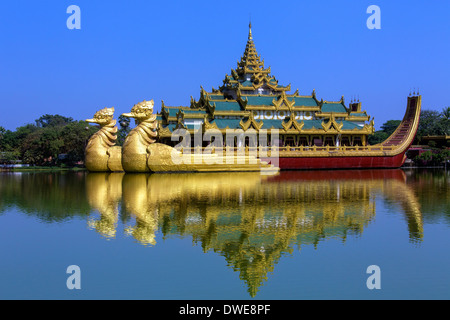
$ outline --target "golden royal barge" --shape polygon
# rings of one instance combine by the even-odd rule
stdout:
[[[414,139],[418,126],[421,107],[421,96],[417,94],[408,96],[405,116],[396,131],[384,142],[376,145],[368,145],[368,136],[374,133],[374,120],[363,110],[359,101],[351,101],[347,107],[343,97],[338,101],[318,100],[314,89],[311,95],[300,95],[298,89],[290,95],[291,85],[285,86],[279,85],[270,68],[266,68],[255,48],[250,24],[248,39],[244,53],[237,65],[223,81],[223,85],[209,92],[201,88],[199,101],[191,98],[190,106],[180,107],[166,106],[163,101],[160,113],[153,114],[153,101],[145,101],[135,105],[130,112],[122,115],[136,119],[137,127],[130,132],[122,148],[114,146],[117,132],[113,118],[114,108],[106,108],[98,112],[92,121],[101,125],[101,131],[91,139],[86,150],[86,165],[89,171],[161,172],[180,171],[206,172],[219,171],[265,171],[312,169],[389,168],[399,168],[406,160],[405,154]],[[208,132],[214,139],[204,139]]]

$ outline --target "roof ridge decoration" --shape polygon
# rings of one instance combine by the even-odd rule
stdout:
[[[178,129],[182,129],[187,130],[187,128],[184,124],[184,113],[180,112],[178,113],[177,114],[177,123],[174,129],[176,130]]]
[[[161,100],[161,109],[160,113],[163,119],[164,123],[168,123],[169,113],[166,109],[166,108],[165,104],[163,100]]]
[[[193,97],[191,94],[190,99],[190,108],[196,108],[197,106],[197,102]]]
[[[246,110],[247,104],[248,104],[248,100],[247,98],[243,98],[241,92],[241,91],[238,87],[237,93],[236,91],[237,97],[236,101],[241,105],[244,110]]]
[[[272,103],[275,107],[277,111],[278,111],[283,104],[286,105],[290,112],[292,109],[293,108],[295,103],[295,99],[294,99],[291,101],[288,99],[285,91],[283,91],[278,99],[276,98],[273,99]]]
[[[215,122],[212,123],[208,121],[208,120],[207,116],[204,117],[203,126],[203,132],[207,131],[208,130],[220,130]]]
[[[329,120],[326,124],[323,120],[321,123],[322,126],[325,131],[326,132],[333,128],[338,132],[340,132],[344,124],[342,121],[339,124],[335,119],[335,117],[333,112],[331,112],[331,117],[330,115]]]
[[[262,128],[263,124],[263,120],[258,123],[254,118],[254,117],[253,113],[250,113],[250,114],[247,121],[245,122],[243,122],[243,118],[240,122],[240,127],[245,131],[252,127],[257,131],[258,131]]]
[[[301,131],[304,125],[304,121],[298,122],[297,121],[293,115],[291,114],[290,118],[288,122],[282,122],[282,125],[285,131],[287,131],[294,127],[294,131],[295,130],[299,132]]]

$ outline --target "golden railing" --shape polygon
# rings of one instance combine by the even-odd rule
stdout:
[[[350,156],[353,152],[356,155],[360,155],[360,153],[382,153],[395,151],[399,146],[390,146],[374,145],[372,146],[303,146],[295,147],[297,146],[275,147],[251,147],[247,146],[243,147],[190,147],[178,148],[176,149],[185,154],[201,154],[206,153],[230,155],[253,155],[262,157],[276,154],[286,156],[286,155],[299,156],[307,156],[315,154],[341,155],[343,154]]]

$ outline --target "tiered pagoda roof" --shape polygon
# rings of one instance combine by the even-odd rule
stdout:
[[[290,85],[285,87],[279,85],[275,77],[270,75],[271,71],[270,67],[265,69],[264,62],[258,54],[254,45],[251,29],[251,24],[250,24],[247,44],[243,55],[237,64],[237,68],[231,70],[231,75],[226,75],[223,85],[219,90],[227,94],[228,92],[231,96],[235,91],[265,91],[263,90],[269,91],[273,94],[279,93],[290,90]]]
[[[217,89],[213,88],[209,93],[201,86],[200,97],[197,101],[191,97],[190,106],[180,107],[174,107],[166,106],[162,101],[162,107],[158,117],[160,124],[159,131],[160,137],[170,137],[173,130],[180,128],[192,130],[201,126],[205,129],[213,128],[221,130],[232,129],[279,129],[281,134],[311,134],[321,132],[327,133],[370,134],[374,133],[374,125],[373,120],[369,123],[370,118],[365,111],[361,111],[361,102],[353,102],[346,106],[343,97],[338,101],[332,101],[318,100],[314,89],[311,95],[300,95],[297,89],[293,94],[287,94],[291,89],[291,85],[284,86],[279,84],[277,79],[271,73],[271,69],[265,67],[264,62],[256,51],[250,23],[248,38],[244,53],[235,69],[231,69],[231,75],[226,75],[222,85]]]

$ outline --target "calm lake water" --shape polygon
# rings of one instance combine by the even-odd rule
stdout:
[[[450,173],[442,170],[362,170],[358,171],[327,171],[283,172],[275,176],[262,176],[258,173],[191,174],[96,174],[80,172],[54,173],[0,173],[0,299],[371,299],[450,299]],[[72,264],[80,267],[81,290],[69,290],[66,283],[71,274],[66,271]],[[376,280],[382,288],[370,290],[366,281],[373,275],[366,271],[371,264],[379,267]]]

